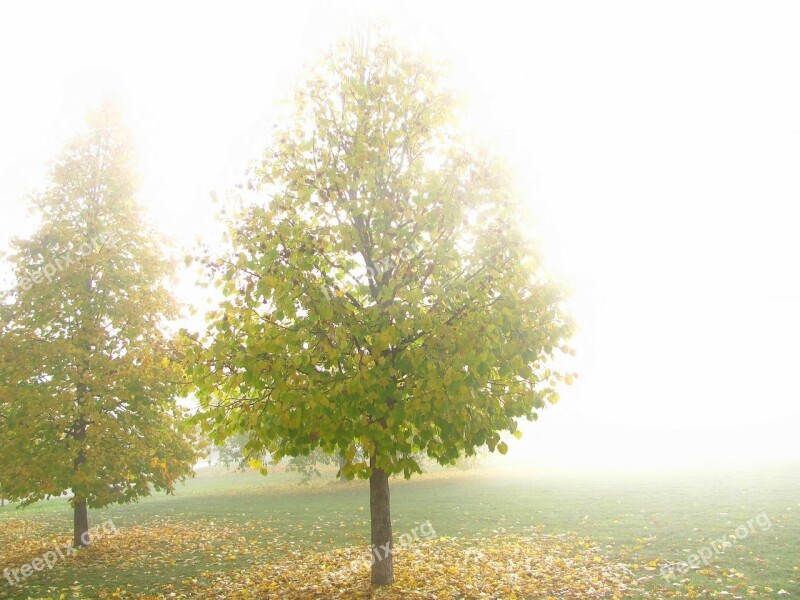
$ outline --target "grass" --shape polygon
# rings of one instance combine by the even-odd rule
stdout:
[[[608,547],[608,552],[638,566],[642,576],[649,576],[654,591],[665,585],[653,567],[668,562],[684,561],[715,538],[735,536],[736,528],[763,513],[769,520],[769,530],[760,526],[714,560],[714,572],[692,571],[689,584],[711,593],[720,574],[736,572],[763,597],[778,597],[779,589],[788,592],[787,598],[800,598],[800,464],[743,471],[727,470],[639,474],[590,473],[485,469],[467,471],[437,470],[411,481],[393,481],[392,504],[395,534],[400,535],[429,520],[439,536],[467,537],[501,535],[536,527],[550,533],[575,532]],[[296,475],[276,470],[266,478],[256,473],[229,473],[216,468],[202,471],[171,496],[158,495],[135,504],[111,507],[89,513],[93,525],[111,519],[118,529],[141,527],[137,546],[112,549],[117,553],[77,569],[74,561],[56,565],[53,570],[37,573],[13,589],[0,578],[0,598],[59,597],[59,593],[77,581],[84,597],[96,597],[99,589],[118,590],[120,594],[169,593],[189,581],[278,559],[293,550],[326,550],[354,544],[367,545],[369,537],[368,485],[364,482],[337,483],[330,475],[303,486]],[[65,539],[71,530],[71,515],[67,501],[58,498],[19,511],[11,507],[0,509],[0,542],[19,518],[41,528],[35,556],[50,543],[48,535]],[[23,561],[0,548],[0,568],[20,566]]]

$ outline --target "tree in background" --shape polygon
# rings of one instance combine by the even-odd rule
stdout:
[[[206,337],[194,335],[187,359],[210,435],[218,440],[243,431],[275,457],[305,455],[317,449],[344,457],[343,473],[370,480],[372,583],[381,585],[393,582],[389,476],[420,472],[418,452],[447,465],[483,446],[506,453],[500,431],[517,432],[517,418],[535,418],[537,409],[557,400],[556,383],[565,377],[548,369],[555,352],[563,350],[573,328],[561,308],[562,293],[547,277],[535,249],[521,231],[519,205],[507,173],[488,154],[465,143],[455,124],[453,95],[442,85],[437,68],[383,40],[375,44],[342,43],[297,92],[294,119],[280,128],[256,175],[254,200],[229,219],[229,253],[200,257],[226,298],[211,316]]]
[[[238,469],[243,469],[247,468],[247,457],[244,450],[248,437],[244,434],[240,433],[226,439],[224,444],[217,447],[218,454],[218,458],[217,462],[229,469],[233,466]]]
[[[248,447],[249,436],[244,433],[240,433],[226,439],[224,443],[216,447],[218,454],[218,462],[230,469],[233,465],[236,469],[243,470],[249,468],[259,468],[262,463],[268,460],[268,456],[262,452],[252,452]]]
[[[320,478],[321,474],[320,466],[337,465],[343,464],[343,460],[339,455],[335,456],[326,453],[320,449],[316,448],[308,454],[303,454],[289,458],[286,463],[287,470],[295,472],[302,476],[302,483],[306,483],[316,476]]]
[[[50,183],[34,202],[41,221],[37,232],[28,240],[15,240],[10,260],[16,275],[16,286],[5,294],[0,311],[0,485],[6,497],[26,505],[71,491],[74,510],[74,546],[79,547],[87,543],[88,509],[134,500],[155,490],[173,491],[175,483],[190,473],[197,455],[193,431],[183,423],[183,410],[174,399],[186,379],[164,327],[176,314],[176,306],[167,286],[174,266],[165,259],[158,239],[146,225],[134,198],[137,187],[128,135],[112,107],[108,105],[89,116],[89,129],[69,143],[52,169]]]

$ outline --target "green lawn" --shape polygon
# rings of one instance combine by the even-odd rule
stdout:
[[[735,535],[736,528],[764,512],[772,527],[762,532],[760,527],[713,560],[713,573],[693,572],[690,580],[710,593],[721,588],[719,573],[741,572],[741,579],[759,591],[747,597],[800,598],[800,464],[739,472],[718,470],[714,471],[631,475],[497,470],[436,471],[411,481],[398,480],[393,484],[392,505],[396,536],[428,520],[440,536],[470,537],[499,535],[538,528],[550,533],[576,532],[608,547],[608,552],[637,565],[655,598],[664,583],[653,561],[683,561],[718,537]],[[275,471],[266,478],[256,473],[231,473],[209,468],[180,488],[175,496],[155,496],[139,503],[92,512],[89,517],[94,525],[111,518],[118,529],[140,527],[138,543],[77,571],[69,561],[37,574],[13,588],[0,578],[0,598],[55,597],[77,580],[76,591],[65,596],[96,597],[99,589],[118,590],[121,596],[147,592],[162,594],[181,587],[187,580],[212,577],[215,572],[244,568],[280,556],[291,550],[325,550],[350,544],[366,544],[369,537],[368,485],[364,482],[338,483],[329,475],[308,485],[299,485],[297,475]],[[66,537],[71,527],[69,508],[65,500],[52,500],[21,510],[0,508],[0,541],[5,540],[6,550],[0,549],[0,568],[17,567],[5,536],[20,517],[43,529],[36,535]]]

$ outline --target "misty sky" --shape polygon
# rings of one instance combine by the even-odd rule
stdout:
[[[301,76],[303,67],[334,40],[363,28],[371,19],[382,19],[406,46],[423,48],[450,63],[454,83],[469,100],[465,124],[507,158],[516,170],[520,188],[537,219],[531,226],[551,269],[573,289],[571,306],[581,328],[573,367],[581,377],[505,457],[579,466],[683,464],[800,456],[800,394],[797,377],[800,360],[800,209],[800,5],[791,2],[551,3],[405,3],[396,7],[382,3],[130,3],[127,9],[101,2],[15,3],[4,7],[0,23],[0,245],[4,250],[10,237],[30,233],[34,222],[26,212],[27,194],[39,186],[58,149],[80,126],[87,110],[109,93],[119,97],[139,145],[143,183],[141,198],[153,222],[175,242],[179,253],[190,249],[196,237],[214,240],[212,190],[223,196],[267,143],[267,133],[287,108],[281,104]],[[178,291],[186,302],[199,300],[189,284]]]

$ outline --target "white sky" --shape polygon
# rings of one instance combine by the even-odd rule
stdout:
[[[265,135],[306,64],[335,39],[362,27],[368,18],[382,18],[407,45],[424,47],[451,63],[454,80],[471,102],[469,125],[511,160],[538,221],[535,229],[550,265],[573,287],[573,308],[582,328],[574,367],[581,377],[505,457],[528,458],[542,464],[623,466],[800,457],[800,395],[797,378],[800,361],[800,234],[800,34],[800,4],[789,2],[643,2],[453,3],[287,3],[193,3],[17,2],[4,6],[0,26],[0,243],[31,231],[26,195],[40,184],[48,163],[100,96],[111,91],[122,99],[141,150],[142,200],[154,221],[181,248],[214,231],[210,191],[223,193],[267,142]]]

